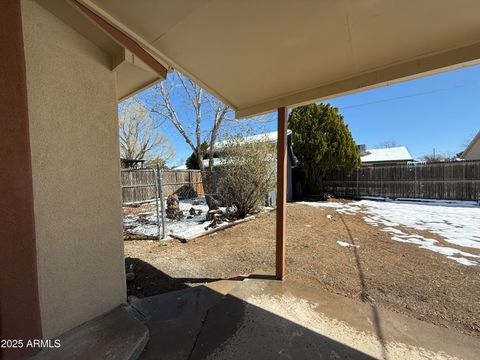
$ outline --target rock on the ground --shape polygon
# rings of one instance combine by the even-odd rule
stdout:
[[[213,209],[208,211],[206,218],[207,221],[211,221],[219,217],[224,214],[223,213],[222,210],[218,209]]]
[[[134,280],[135,278],[135,273],[133,272],[128,272],[126,275],[126,281],[130,282]]]
[[[132,302],[138,299],[138,297],[134,295],[129,295],[127,298],[127,302]]]
[[[183,218],[184,217],[183,213],[180,209],[180,202],[178,196],[175,194],[173,194],[168,196],[167,200],[167,204],[166,215],[168,219],[173,220],[178,220]]]

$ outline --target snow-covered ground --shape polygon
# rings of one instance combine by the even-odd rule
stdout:
[[[338,213],[349,215],[361,214],[365,222],[373,226],[382,226],[381,231],[387,232],[394,241],[413,244],[425,249],[439,253],[463,265],[480,265],[480,256],[468,252],[468,248],[480,249],[480,208],[477,203],[467,202],[448,202],[434,201],[428,204],[409,201],[380,201],[363,200],[346,203],[332,202],[300,202],[303,204],[320,208],[335,208]],[[426,231],[440,236],[447,242],[462,247],[465,251],[447,246],[432,238],[421,236],[417,231]]]
[[[206,232],[205,228],[211,223],[205,220],[208,208],[204,198],[180,200],[180,208],[184,213],[185,217],[183,219],[171,221],[166,218],[166,236],[173,235],[186,238]],[[155,200],[145,204],[149,211],[126,215],[123,220],[124,226],[129,234],[144,235],[154,237],[158,236],[158,231]],[[193,216],[189,215],[189,210],[193,207],[196,211],[201,210],[201,214]],[[219,228],[223,227],[220,224]],[[221,210],[225,210],[223,207]]]

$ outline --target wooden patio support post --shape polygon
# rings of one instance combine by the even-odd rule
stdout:
[[[276,277],[281,280],[285,277],[285,250],[286,228],[286,202],[287,196],[286,192],[287,186],[287,107],[282,107],[278,109],[278,127],[277,156],[277,193],[276,204],[277,208],[276,213]]]

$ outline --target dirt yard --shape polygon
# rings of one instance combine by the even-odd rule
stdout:
[[[373,226],[366,223],[361,214],[340,214],[333,208],[317,208],[300,204],[289,204],[287,224],[287,276],[298,277],[316,287],[362,301],[372,302],[380,306],[446,327],[452,327],[469,335],[480,336],[480,266],[465,266],[438,253],[426,250],[412,244],[393,241],[388,233],[382,230],[382,226]],[[127,283],[129,295],[148,296],[206,282],[259,272],[273,272],[275,244],[275,212],[260,214],[256,219],[183,244],[174,240],[163,246],[155,241],[137,240],[125,242],[126,270],[135,272],[135,280]],[[440,236],[423,231],[422,235],[435,239],[441,244],[445,242]],[[347,242],[359,247],[344,247],[337,245],[337,241]],[[467,249],[471,254],[480,255],[480,249]],[[457,246],[448,243],[449,248]]]

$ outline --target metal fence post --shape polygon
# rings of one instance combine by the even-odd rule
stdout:
[[[158,194],[160,199],[162,218],[162,232],[161,239],[165,239],[166,237],[166,229],[165,210],[165,206],[163,190],[163,182],[162,175],[159,164],[157,164],[157,184]],[[160,223],[158,217],[157,218],[158,223]],[[160,230],[159,232],[159,238],[160,236]],[[158,210],[157,213],[158,215]]]
[[[359,193],[359,170],[357,167],[356,172],[356,195],[358,199]]]
[[[156,210],[157,220],[158,236],[158,240],[161,240],[160,223],[160,218],[159,203],[159,199],[160,195],[159,191],[158,172],[158,168],[157,166],[157,171],[156,173],[155,169],[152,169],[154,176],[155,180],[156,196]]]
[[[417,167],[415,164],[414,169],[414,198],[417,198]]]

